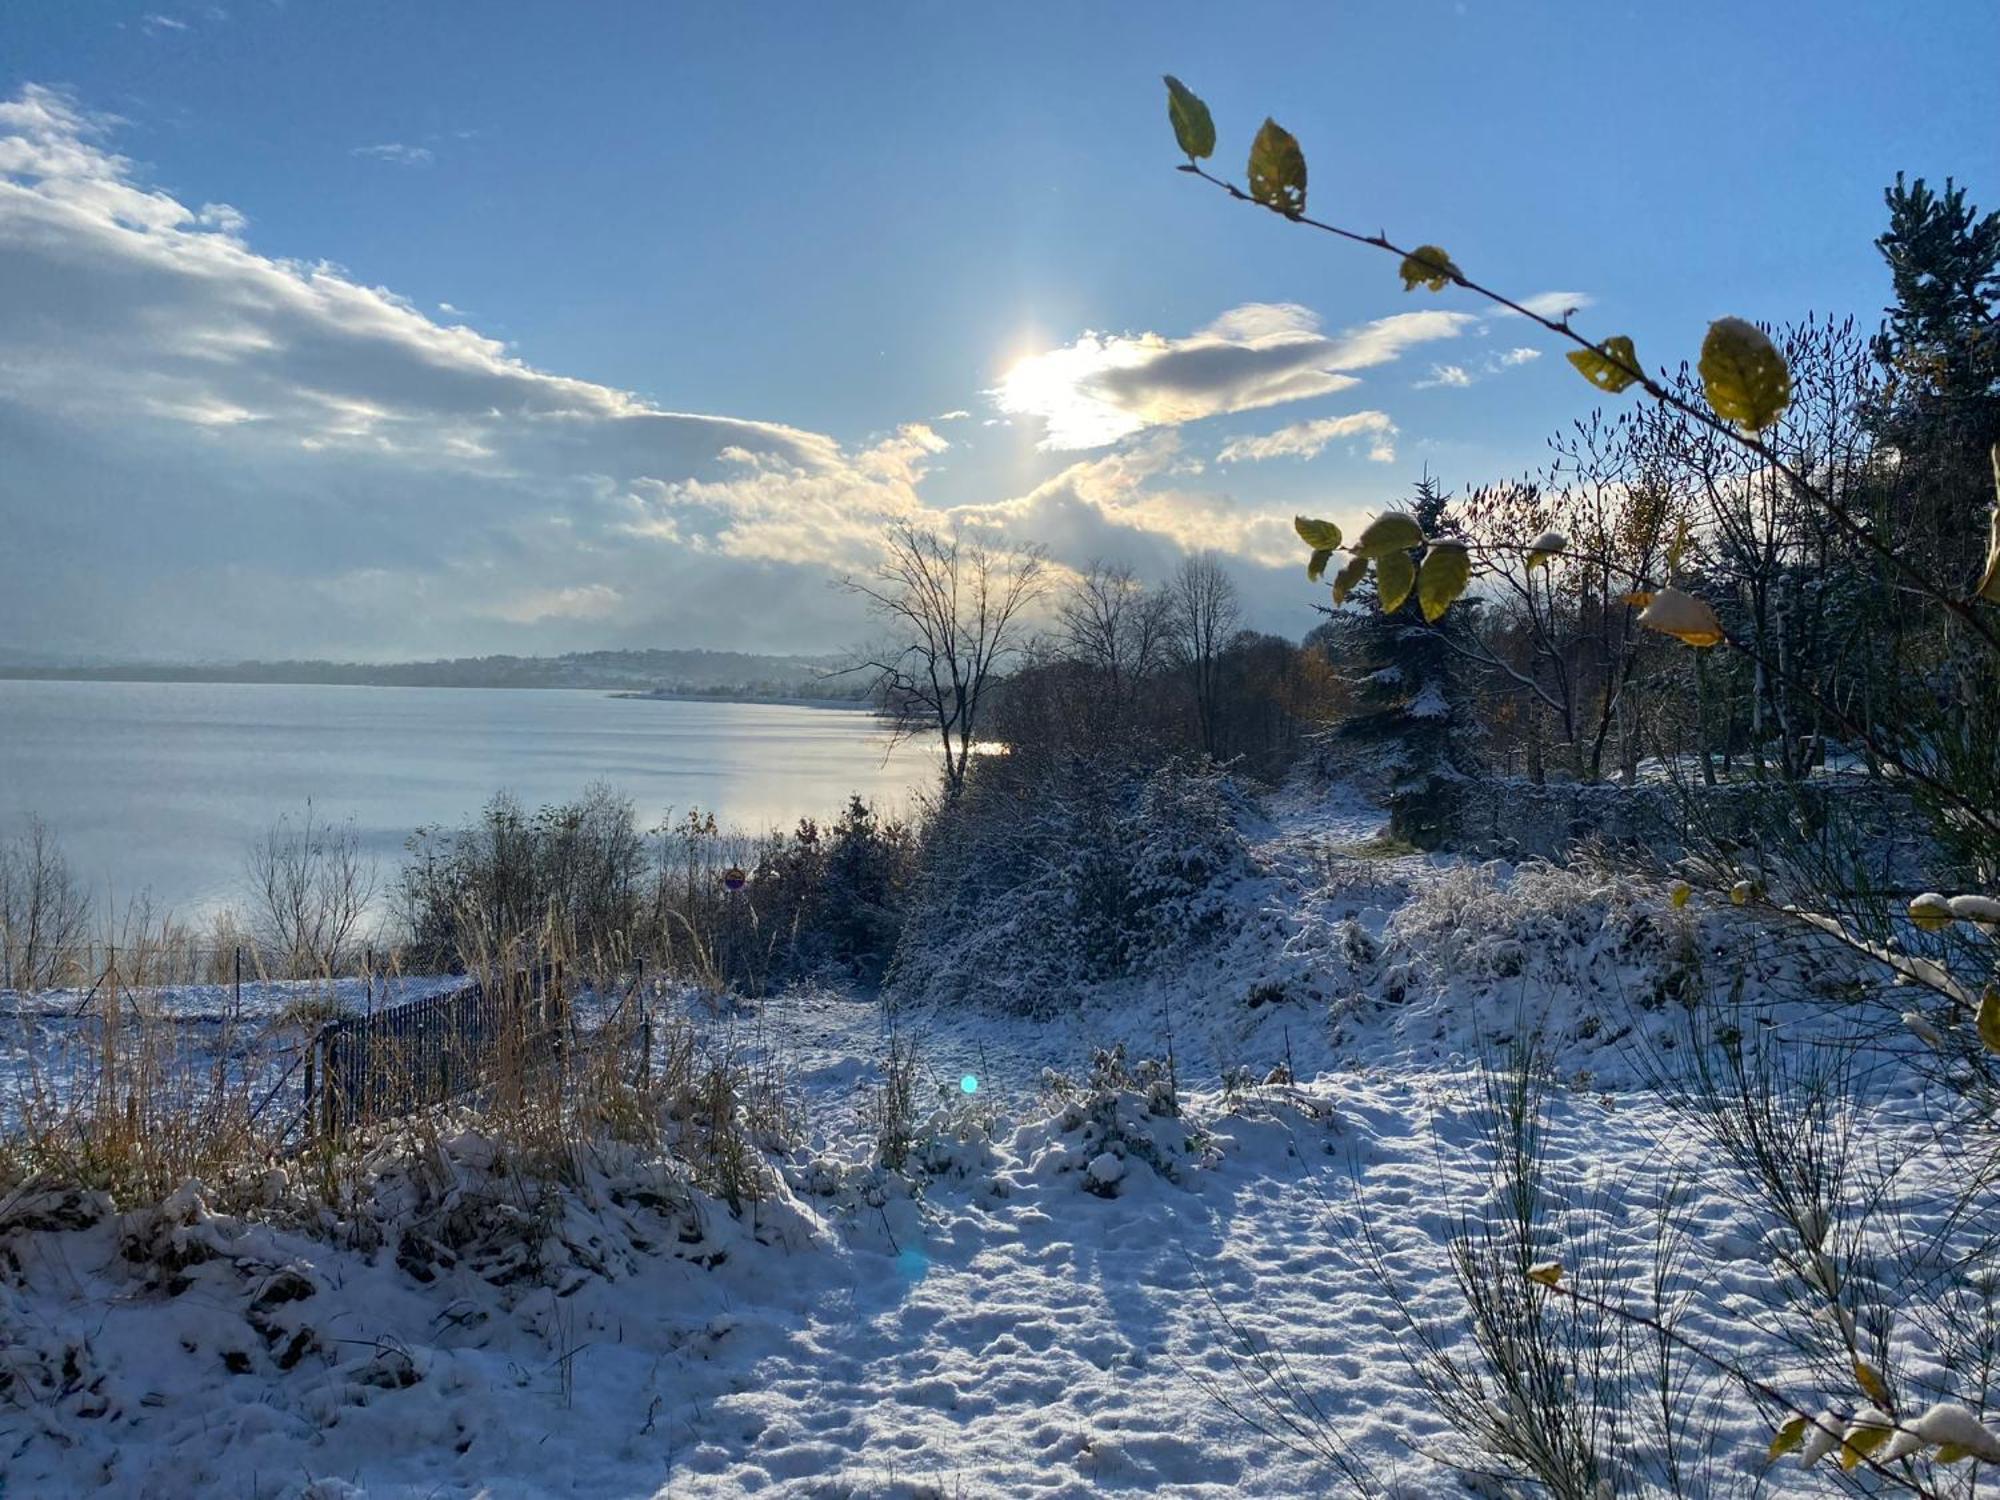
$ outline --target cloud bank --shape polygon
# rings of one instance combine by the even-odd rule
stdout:
[[[1390,363],[1411,347],[1459,336],[1479,321],[1469,313],[1433,309],[1392,315],[1334,334],[1323,333],[1316,313],[1295,304],[1249,304],[1233,310],[1189,337],[1085,335],[1069,345],[1023,360],[1008,371],[994,395],[1000,408],[1011,415],[1039,418],[1045,425],[1042,447],[1059,451],[1098,448],[1150,428],[1181,425],[1208,417],[1330,395],[1360,383],[1354,372]]]
[[[11,541],[0,561],[0,646],[37,654],[383,654],[633,641],[790,646],[849,619],[843,601],[797,576],[865,562],[884,519],[918,508],[917,484],[946,441],[919,423],[857,448],[782,423],[662,410],[624,391],[536,369],[472,328],[432,320],[404,299],[328,265],[268,258],[245,242],[245,216],[224,205],[191,206],[150,186],[107,144],[110,125],[57,92],[31,87],[0,106],[0,447],[11,456],[0,484],[0,521]]]

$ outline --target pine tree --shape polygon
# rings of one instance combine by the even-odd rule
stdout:
[[[1894,298],[1873,349],[1888,378],[1870,419],[1877,438],[1899,451],[1905,497],[1894,520],[1907,543],[1935,547],[1935,563],[1947,577],[1970,572],[1983,557],[1991,489],[1989,451],[2000,438],[2000,212],[1980,214],[1950,177],[1942,193],[1933,192],[1921,177],[1906,185],[1901,173],[1884,195],[1891,223],[1876,243],[1891,273]]]
[[[1348,606],[1317,634],[1355,687],[1355,707],[1335,730],[1336,741],[1355,747],[1372,747],[1389,776],[1392,825],[1398,834],[1421,841],[1445,784],[1466,769],[1475,721],[1457,701],[1455,659],[1439,631],[1464,627],[1476,602],[1462,599],[1435,629],[1425,622],[1414,594],[1391,613],[1382,611],[1372,576],[1355,589]],[[1408,509],[1427,537],[1453,535],[1457,530],[1447,496],[1428,474],[1418,481]]]

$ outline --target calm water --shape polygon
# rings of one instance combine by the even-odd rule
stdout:
[[[807,815],[829,819],[855,790],[885,811],[902,811],[931,774],[930,758],[914,745],[893,752],[871,716],[847,710],[621,699],[590,691],[0,681],[0,832],[13,834],[31,812],[53,825],[77,873],[121,901],[145,890],[184,914],[238,899],[247,847],[281,814],[298,814],[310,797],[316,815],[353,824],[387,869],[418,825],[466,821],[498,790],[509,790],[529,808],[574,797],[593,781],[605,781],[635,800],[645,827],[697,805],[726,824],[757,831]]]

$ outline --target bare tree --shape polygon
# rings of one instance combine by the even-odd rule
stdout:
[[[39,817],[31,817],[24,831],[0,847],[0,987],[34,989],[59,985],[83,953],[90,910],[89,898],[76,879],[52,830]]]
[[[373,861],[365,859],[353,824],[334,826],[316,818],[310,802],[298,824],[282,816],[250,850],[248,865],[253,928],[260,946],[294,978],[332,975],[351,954],[376,892],[377,874]]]
[[[1146,589],[1129,566],[1098,561],[1073,583],[1057,607],[1057,636],[1064,655],[1104,674],[1112,698],[1122,703],[1165,658],[1170,628],[1171,601],[1167,595]]]
[[[1170,644],[1176,660],[1189,674],[1203,750],[1212,756],[1217,752],[1222,654],[1241,628],[1242,612],[1238,590],[1223,569],[1214,551],[1187,556],[1168,586]]]
[[[884,557],[870,575],[843,577],[841,586],[864,598],[889,627],[886,641],[855,666],[869,673],[903,734],[937,733],[948,797],[962,790],[988,691],[1004,663],[1021,648],[1022,612],[1042,594],[1047,582],[1047,554],[1038,547],[1006,551],[904,520],[892,524],[886,533]]]

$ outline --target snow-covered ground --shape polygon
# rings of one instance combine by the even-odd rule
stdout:
[[[1477,1137],[1480,1056],[1526,1028],[1542,1033],[1565,1084],[1552,1101],[1551,1179],[1579,1187],[1559,1229],[1650,1261],[1661,1163],[1706,1168],[1687,1188],[1709,1285],[1700,1330],[1745,1350],[1771,1285],[1770,1251],[1743,1223],[1738,1195],[1643,1078],[1678,1033],[1670,987],[1690,949],[1738,951],[1740,915],[1674,913],[1657,890],[1616,879],[1401,855],[1376,841],[1381,815],[1356,798],[1298,796],[1257,830],[1256,872],[1240,885],[1241,925],[1168,977],[1101,987],[1048,1021],[906,1007],[892,1022],[921,1055],[929,1120],[907,1177],[873,1170],[865,1112],[892,1026],[872,997],[808,989],[721,1020],[689,1001],[712,1043],[782,1061],[807,1127],[766,1200],[736,1217],[660,1165],[608,1147],[560,1202],[525,1195],[472,1132],[433,1143],[421,1164],[382,1154],[366,1204],[315,1234],[217,1213],[193,1186],[156,1212],[104,1217],[89,1202],[33,1191],[0,1201],[0,1493],[337,1497],[1317,1495],[1355,1492],[1331,1463],[1251,1430],[1275,1369],[1360,1456],[1379,1494],[1457,1493],[1435,1456],[1451,1437],[1419,1399],[1398,1349],[1398,1316],[1359,1229],[1365,1220],[1418,1310],[1450,1312],[1445,1244],[1460,1212],[1491,1192]],[[1180,1119],[1144,1112],[1145,1079],[1119,1095],[1092,1094],[1093,1053],[1122,1043],[1129,1064],[1168,1055],[1184,1092]],[[1763,1421],[1746,1406],[1719,1417],[1715,1494],[1762,1473]],[[1853,967],[1826,958],[1811,967],[1828,992],[1852,993]],[[409,1230],[457,1214],[452,1254]],[[1759,1012],[1771,1026],[1809,1025],[1809,1006]],[[1890,1078],[1881,1107],[1893,1114],[1915,1084]]]

